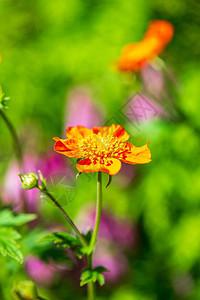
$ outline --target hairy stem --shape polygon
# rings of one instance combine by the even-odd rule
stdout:
[[[19,140],[15,129],[13,125],[6,115],[3,111],[4,110],[0,109],[0,117],[2,118],[6,125],[11,135],[13,141],[14,149],[15,152],[18,160],[21,166],[22,164],[22,152]]]
[[[91,240],[89,247],[91,250],[92,251],[90,255],[87,256],[87,264],[89,269],[92,269],[92,257],[97,240],[98,233],[100,224],[102,207],[102,173],[100,172],[98,172],[97,187],[97,197],[96,212],[95,223],[93,232]],[[89,282],[88,285],[88,300],[94,300],[95,298],[94,288],[94,284],[93,282]]]
[[[81,241],[84,246],[87,246],[87,243],[85,239],[70,217],[69,216],[59,203],[47,189],[41,191],[43,192],[43,193],[48,196],[57,207],[62,213],[67,221],[75,232]]]
[[[101,172],[98,172],[97,189],[97,197],[96,212],[95,223],[93,232],[92,237],[90,244],[90,248],[93,249],[95,247],[97,239],[97,237],[99,229],[101,217],[102,203],[102,176]]]

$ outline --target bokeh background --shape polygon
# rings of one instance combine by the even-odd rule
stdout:
[[[75,176],[74,162],[53,152],[53,136],[64,137],[64,130],[67,126],[81,124],[90,126],[121,123],[131,135],[131,141],[138,146],[151,142],[152,163],[136,167],[124,167],[108,188],[104,188],[104,212],[101,226],[100,239],[95,259],[97,264],[103,264],[112,271],[106,275],[106,285],[102,288],[97,287],[98,299],[122,300],[141,300],[200,299],[200,171],[199,160],[200,146],[199,142],[200,130],[200,41],[199,37],[200,25],[200,3],[196,0],[125,0],[64,0],[50,1],[0,0],[0,52],[2,59],[0,66],[0,82],[6,96],[10,97],[9,108],[6,113],[15,126],[20,137],[24,154],[26,172],[42,169],[49,181],[49,186],[56,194],[67,211],[82,227],[83,232],[93,222],[96,191],[96,175],[81,175],[76,181]],[[0,119],[0,192],[1,208],[9,207],[16,211],[36,212],[39,218],[29,226],[21,229],[23,238],[21,242],[26,261],[21,265],[11,259],[0,257],[0,299],[10,300],[10,291],[15,281],[30,278],[37,283],[41,295],[51,300],[86,299],[86,290],[79,287],[79,273],[83,265],[69,253],[49,248],[37,242],[45,231],[65,228],[62,216],[46,199],[40,199],[37,192],[27,192],[25,196],[18,187],[19,183],[16,174],[19,168],[16,163],[10,135],[4,123]],[[140,78],[117,72],[114,64],[124,45],[141,39],[151,19],[162,19],[170,21],[174,25],[175,31],[174,38],[161,55],[160,64],[165,66],[165,77],[159,67],[146,79],[152,81],[159,93],[146,99],[147,106],[151,103],[153,110],[151,117],[140,111],[141,117],[133,120],[128,113],[128,100],[143,89]],[[105,173],[104,187],[108,179]],[[154,98],[160,101],[157,105]]]

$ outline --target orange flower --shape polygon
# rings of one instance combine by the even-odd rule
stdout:
[[[173,36],[174,29],[172,24],[166,21],[161,20],[157,20],[150,23],[147,31],[143,39],[139,42],[130,44],[124,47],[121,56],[117,62],[117,66],[120,71],[126,71],[135,72],[140,71],[143,66],[160,54],[168,43],[169,43]]]
[[[70,127],[66,130],[66,135],[68,139],[60,139],[57,137],[53,138],[56,142],[54,148],[55,151],[69,157],[74,157],[83,159],[78,162],[76,166],[79,172],[91,173],[101,171],[109,174],[110,175],[115,175],[121,168],[121,161],[130,164],[143,164],[151,161],[151,153],[148,147],[148,144],[141,147],[137,147],[130,143],[125,141],[129,140],[129,136],[125,130],[121,125],[112,125],[108,127],[94,127],[92,130],[82,126]]]

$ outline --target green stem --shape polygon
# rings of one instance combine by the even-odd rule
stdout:
[[[88,300],[94,300],[95,298],[94,287],[94,283],[93,282],[89,282],[87,286],[88,296]]]
[[[92,281],[88,283],[87,288],[88,296],[88,300],[95,300],[95,293],[94,288],[94,284]],[[92,269],[92,254],[86,256],[87,260],[87,264],[89,269]]]
[[[22,164],[22,153],[20,143],[15,129],[13,125],[6,115],[3,111],[4,110],[0,109],[0,115],[5,123],[11,135],[13,142],[15,152],[18,160],[20,164],[21,166]]]
[[[92,257],[97,240],[98,233],[100,224],[102,207],[102,173],[100,172],[98,172],[97,189],[97,197],[96,212],[95,223],[93,232],[91,240],[89,247],[90,250],[91,248],[91,254],[89,255],[87,255],[87,264],[89,269],[92,269]],[[94,300],[95,298],[94,288],[94,284],[93,282],[89,282],[88,285],[88,300]]]
[[[75,224],[69,216],[62,207],[53,196],[47,189],[41,191],[43,192],[43,193],[49,197],[52,201],[58,208],[62,213],[67,221],[75,232],[81,241],[84,246],[88,246],[88,245],[85,239],[78,229]]]
[[[101,217],[102,203],[102,176],[101,172],[98,172],[97,189],[97,196],[96,213],[95,224],[93,232],[91,241],[89,246],[91,250],[92,249],[95,247],[97,239],[97,237],[99,229]]]

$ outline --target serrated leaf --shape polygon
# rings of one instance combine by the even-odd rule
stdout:
[[[103,275],[99,273],[98,274],[98,278],[97,279],[101,287],[102,286],[105,284],[105,279]]]
[[[59,247],[68,247],[66,248],[77,246],[81,246],[81,243],[78,238],[67,233],[63,232],[54,232],[56,233],[52,233],[40,239],[39,242],[50,241],[54,243],[54,244],[58,244]]]
[[[85,253],[83,250],[86,247],[83,247],[81,242],[78,238],[78,237],[71,235],[65,232],[54,232],[56,233],[52,233],[40,239],[39,242],[53,242],[57,247],[61,248],[70,248],[75,254],[80,260]]]
[[[6,209],[7,210],[4,210],[0,211],[0,226],[21,226],[37,218],[38,217],[34,214],[26,214],[22,213],[17,215],[14,215],[11,211]]]
[[[18,261],[21,263],[23,262],[23,256],[20,250],[19,249],[19,244],[15,241],[21,238],[20,234],[15,230],[11,228],[3,227],[1,228],[0,229],[0,253],[4,256],[9,256]]]
[[[72,235],[63,231],[58,231],[60,232],[55,232],[51,233],[46,236],[45,236],[38,241],[43,242],[53,242],[55,244],[61,244],[62,247],[78,246],[81,245],[79,239]]]
[[[82,274],[80,279],[81,279],[80,285],[82,286],[90,282],[96,283],[94,282],[98,281],[101,286],[104,285],[105,281],[104,277],[102,273],[103,272],[108,272],[108,269],[107,269],[102,266],[99,266],[93,269],[85,269]]]

